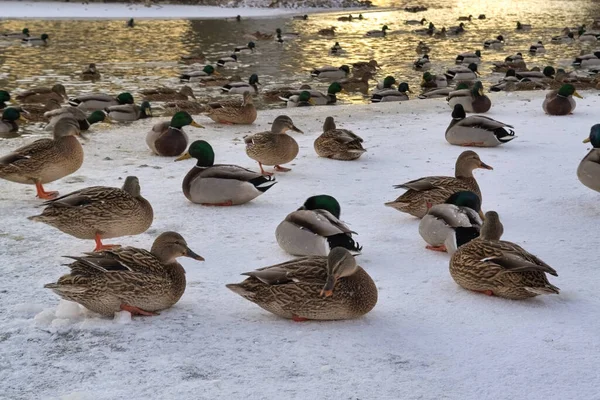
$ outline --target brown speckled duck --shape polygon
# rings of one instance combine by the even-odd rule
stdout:
[[[50,88],[45,87],[35,88],[31,89],[17,95],[15,99],[22,103],[39,103],[46,104],[49,100],[54,99],[60,103],[64,102],[68,98],[67,96],[65,87],[61,84],[57,84]]]
[[[353,160],[357,159],[366,151],[362,145],[363,139],[349,130],[343,129],[337,129],[333,116],[327,117],[323,126],[323,133],[314,141],[314,148],[317,154],[321,157],[329,158],[339,160]]]
[[[216,122],[226,124],[251,124],[257,119],[257,112],[253,103],[252,94],[247,90],[243,95],[243,102],[239,105],[228,103],[211,103],[209,109],[205,112],[209,118]]]
[[[160,87],[155,89],[148,89],[140,91],[140,94],[142,94],[144,99],[150,101],[169,101],[184,100],[188,100],[188,98],[196,99],[196,98],[191,87],[185,85],[178,91],[174,89],[164,87]]]

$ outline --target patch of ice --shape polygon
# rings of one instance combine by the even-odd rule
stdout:
[[[131,322],[132,318],[131,313],[127,311],[119,311],[121,312],[116,312],[114,315],[113,321],[118,324],[127,324]]]
[[[75,319],[79,318],[83,314],[81,306],[77,303],[61,299],[56,309],[55,314],[56,318],[63,319]]]

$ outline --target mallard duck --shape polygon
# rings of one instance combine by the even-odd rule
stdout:
[[[17,149],[0,158],[0,178],[13,182],[25,184],[35,184],[37,192],[37,196],[41,199],[51,199],[57,196],[59,192],[45,192],[43,184],[49,183],[64,177],[78,170],[83,162],[83,149],[76,136],[80,135],[79,124],[73,119],[66,118],[57,122],[54,128],[53,139],[40,139]]]
[[[0,36],[7,39],[12,39],[19,40],[30,37],[30,32],[28,28],[24,28],[21,32],[10,32],[2,34]]]
[[[596,51],[596,52],[588,54],[580,55],[573,61],[572,65],[576,67],[591,67],[600,65],[600,51]]]
[[[221,89],[224,92],[232,94],[242,94],[247,91],[255,93],[259,92],[258,91],[258,85],[260,85],[259,79],[257,74],[252,74],[250,77],[248,82],[231,82],[223,86]]]
[[[44,87],[34,88],[19,94],[16,96],[16,100],[22,103],[40,103],[44,104],[50,100],[53,99],[61,103],[67,99],[66,88],[61,84],[57,84],[50,88]]]
[[[95,251],[99,251],[117,247],[117,245],[107,245],[102,243],[103,239],[140,234],[146,231],[153,222],[153,209],[149,202],[141,195],[138,177],[128,176],[125,181],[122,188],[95,186],[76,191],[43,203],[46,207],[40,215],[28,217],[29,220],[45,223],[58,229],[62,232],[80,239],[94,239],[96,243]]]
[[[46,122],[47,120],[44,113],[61,108],[61,103],[55,99],[51,99],[44,104],[35,103],[33,104],[23,104],[16,106],[11,106],[11,108],[15,108],[21,112],[27,121],[32,122]]]
[[[217,66],[219,67],[223,67],[227,64],[233,63],[237,63],[238,61],[237,55],[235,54],[231,54],[230,56],[221,58],[217,61]]]
[[[235,293],[256,304],[265,310],[281,317],[296,321],[317,320],[340,320],[356,318],[368,313],[377,303],[377,288],[371,277],[358,265],[350,252],[343,248],[339,247],[333,249],[328,256],[309,256],[245,273],[249,278],[238,284],[225,285]]]
[[[287,97],[281,97],[279,98],[287,103],[286,108],[302,107],[311,106],[316,105],[315,101],[311,97],[311,91],[303,90],[297,94],[289,93]]]
[[[124,92],[115,97],[109,95],[100,93],[83,95],[68,100],[71,106],[77,107],[85,111],[90,111],[103,110],[111,106],[130,104],[134,104],[133,96],[127,92]]]
[[[291,18],[294,20],[304,20],[304,21],[308,20],[308,15],[304,14],[306,15],[302,15],[294,16]]]
[[[511,69],[518,71],[526,71],[527,69],[526,64],[523,58],[522,53],[519,52],[511,56],[507,56],[503,62],[493,62],[494,65],[493,70],[495,72],[506,72]]]
[[[469,87],[465,84],[461,83],[457,87],[456,89],[448,87],[428,90],[422,93],[418,97],[421,99],[438,98],[442,98],[440,97],[446,98],[452,91],[460,89],[466,89]]]
[[[504,44],[504,39],[502,35],[497,35],[496,39],[486,40],[484,43],[484,48],[487,49],[499,50],[503,48]]]
[[[599,40],[599,36],[600,36],[597,32],[584,32],[579,35],[578,39],[579,41],[590,42],[596,42]]]
[[[494,147],[510,141],[514,139],[514,127],[484,116],[479,115],[475,115],[467,117],[464,109],[462,103],[455,103],[452,115],[452,120],[445,133],[445,138],[450,144],[462,146],[487,147]]]
[[[273,122],[270,131],[262,132],[247,136],[244,139],[246,146],[246,154],[251,158],[258,162],[262,175],[272,176],[274,174],[263,170],[263,165],[273,165],[276,171],[287,172],[292,169],[282,167],[281,164],[285,164],[291,162],[297,155],[299,151],[298,143],[292,137],[287,134],[288,129],[302,134],[303,133],[300,129],[296,127],[290,117],[283,115],[276,118]]]
[[[416,53],[419,54],[426,54],[430,52],[432,48],[420,40],[416,48]]]
[[[9,102],[11,99],[10,93],[8,91],[4,90],[0,90],[0,110],[1,110],[7,107],[7,104],[4,102]]]
[[[427,20],[426,18],[422,18],[421,20],[406,20],[404,23],[404,24],[409,25],[424,25]]]
[[[198,101],[192,100],[176,100],[178,101],[167,102],[163,104],[163,108],[165,111],[164,115],[168,115],[172,116],[180,111],[185,111],[192,115],[197,115],[207,111],[208,106]]]
[[[458,26],[452,26],[447,29],[447,34],[452,35],[457,35],[461,34],[465,31],[464,26],[465,28],[465,24],[461,22]]]
[[[598,192],[600,192],[600,124],[594,124],[592,127],[588,138],[584,139],[583,143],[591,143],[593,147],[580,163],[577,170],[577,175],[580,182],[589,188]]]
[[[386,31],[390,29],[389,28],[387,25],[383,25],[381,29],[382,30],[373,30],[369,31],[364,35],[367,37],[385,37],[386,35]]]
[[[371,60],[367,62],[365,61],[357,62],[352,64],[352,72],[354,76],[361,76],[367,73],[375,74],[381,67],[376,60]]]
[[[7,108],[3,110],[2,115],[0,121],[0,134],[17,133],[19,126],[16,121],[25,121],[25,119],[21,116],[21,112],[17,109],[13,108]],[[0,162],[0,168],[2,168],[2,164]]]
[[[182,189],[185,196],[191,202],[208,206],[230,206],[244,204],[252,200],[265,192],[277,183],[274,177],[264,176],[259,173],[235,165],[225,164],[214,164],[214,152],[211,145],[207,141],[199,140],[193,142],[185,153],[174,161],[180,161],[192,158],[197,160],[195,167],[190,170],[183,180]]]
[[[424,35],[433,35],[434,31],[436,30],[435,25],[431,22],[430,22],[427,28],[423,28],[417,29],[413,31],[415,34]]]
[[[479,50],[474,51],[476,52],[468,53],[462,53],[457,56],[455,60],[456,65],[457,64],[468,64],[466,65],[473,63],[477,64],[481,63],[481,51]]]
[[[549,283],[545,274],[557,276],[556,271],[547,264],[521,247],[511,242],[499,240],[499,237],[489,234],[489,226],[500,223],[496,212],[487,212],[480,237],[463,245],[455,252],[450,261],[450,274],[457,284],[466,289],[510,299],[524,299],[543,294],[558,294],[560,289]]]
[[[574,42],[574,33],[570,32],[565,35],[559,36],[555,36],[551,38],[551,43],[556,44],[570,44]]]
[[[210,103],[210,108],[206,111],[206,115],[215,122],[227,124],[239,124],[243,125],[247,124],[251,124],[257,119],[257,112],[253,102],[252,96],[248,90],[243,95],[243,100],[241,104]]]
[[[353,20],[353,16],[351,14],[348,16],[342,16],[337,18],[338,21],[347,22],[351,22]]]
[[[45,130],[52,131],[57,121],[63,118],[71,118],[76,120],[79,125],[81,131],[87,131],[93,124],[103,122],[111,122],[106,112],[98,110],[91,113],[88,118],[83,111],[76,107],[69,106],[46,112],[43,116],[47,119],[49,119],[49,123],[46,125]]]
[[[540,41],[538,41],[538,42],[530,46],[529,52],[532,54],[542,54],[546,52],[545,48],[542,42]]]
[[[200,261],[205,260],[191,250],[182,236],[175,232],[164,232],[155,239],[150,252],[139,248],[127,247],[90,253],[77,257],[67,257],[76,260],[68,266],[72,272],[59,278],[57,282],[46,284],[45,288],[50,289],[63,299],[75,302],[94,312],[108,316],[120,311],[129,311],[132,315],[155,316],[157,312],[173,306],[184,293],[186,284],[185,271],[175,258],[183,256]]]
[[[279,27],[278,29],[277,27],[276,32],[277,37],[284,39],[296,39],[300,37],[300,34],[295,32],[283,32]]]
[[[195,51],[188,55],[184,55],[180,57],[180,61],[186,64],[204,63],[206,61],[206,57],[204,53],[200,51]]]
[[[29,37],[23,38],[21,39],[22,43],[27,45],[34,46],[45,46],[48,44],[49,36],[48,34],[44,33],[38,38],[39,37]]]
[[[256,44],[254,42],[250,41],[247,45],[243,46],[238,46],[234,48],[234,52],[237,53],[253,53],[255,48],[256,48]]]
[[[556,74],[556,70],[551,66],[546,66],[542,71],[536,70],[515,72],[515,76],[520,80],[523,79],[527,79],[532,81],[543,82],[549,82],[554,80],[554,75]]]
[[[482,162],[476,152],[468,150],[460,154],[456,162],[455,169],[455,177],[437,176],[425,177],[402,184],[393,187],[407,189],[405,193],[392,202],[385,203],[385,205],[410,214],[421,219],[426,214],[428,209],[437,204],[443,203],[455,192],[466,190],[471,191],[478,195],[480,199],[482,198],[480,190],[476,180],[473,176],[473,170],[479,168],[492,170],[492,167]]]
[[[519,22],[517,22],[516,25],[516,30],[531,30],[532,26],[529,24],[523,24]]]
[[[378,91],[393,89],[395,84],[397,84],[397,80],[392,76],[386,76],[382,81],[377,83],[375,90]]]
[[[336,54],[340,54],[342,51],[343,50],[341,44],[340,46],[339,42],[335,42],[335,43],[330,49],[330,53],[335,55]]]
[[[336,104],[337,100],[336,94],[341,92],[346,93],[339,82],[333,82],[328,88],[327,94],[314,90],[309,90],[310,96],[311,104],[316,105],[327,105]],[[301,92],[292,92],[293,95],[299,95]],[[305,99],[299,99],[300,102]]]
[[[134,104],[130,104],[114,106],[109,107],[105,110],[111,120],[121,122],[136,121],[140,119],[143,119],[152,117],[152,112],[150,103],[147,101],[143,101],[140,106]]]
[[[188,82],[201,81],[206,79],[210,79],[213,74],[218,76],[219,74],[212,65],[205,65],[202,70],[193,71],[183,74],[179,75],[180,82]]]
[[[447,100],[450,107],[454,109],[456,104],[462,104],[464,111],[471,113],[484,113],[490,110],[492,104],[490,98],[484,94],[482,82],[480,81],[476,81],[472,89],[461,89],[453,91],[448,95]]]
[[[447,80],[464,81],[475,81],[478,77],[478,69],[477,64],[471,63],[466,68],[463,66],[459,66],[448,69],[444,74]]]
[[[410,12],[414,13],[427,11],[428,9],[427,7],[423,6],[408,6],[403,9],[407,12]]]
[[[431,30],[427,32],[428,35],[432,35],[433,33],[434,38],[445,38],[446,36],[446,29],[445,27],[441,27],[443,28],[439,31],[431,31]]]
[[[374,92],[371,98],[371,102],[376,103],[382,102],[403,101],[408,101],[409,97],[407,93],[412,93],[407,83],[403,82],[398,86],[398,90],[390,89],[385,90],[381,90]]]
[[[243,37],[253,40],[269,40],[273,39],[274,35],[275,34],[264,33],[257,30],[253,33],[243,35],[245,36]]]
[[[310,85],[303,84],[297,89],[293,87],[279,87],[262,92],[262,97],[264,101],[273,102],[278,102],[282,97],[287,98],[292,95],[292,92],[298,91],[302,91],[306,90],[307,91],[312,90]]]
[[[97,68],[95,63],[90,63],[88,67],[81,73],[81,78],[84,80],[88,80],[95,81],[100,79],[101,75]]]
[[[456,19],[459,21],[471,21],[473,17],[474,16],[470,15],[468,16],[460,16]]]
[[[567,115],[572,113],[576,106],[575,101],[572,96],[582,98],[582,96],[578,94],[574,86],[570,84],[564,84],[557,90],[550,91],[546,96],[543,102],[543,110],[550,115]]]
[[[474,193],[470,191],[460,191],[453,194],[442,204],[432,206],[421,220],[419,226],[419,233],[427,244],[426,248],[435,251],[448,252],[451,256],[461,244],[460,238],[467,235],[472,239],[478,237],[481,229],[483,214],[481,211],[481,203],[479,197]],[[457,232],[459,236],[457,241]]]
[[[348,91],[358,91],[364,94],[367,94],[369,89],[369,81],[375,77],[372,73],[366,72],[360,77],[347,78],[339,82],[342,86],[343,90]]]
[[[197,99],[191,87],[186,85],[177,90],[165,87],[161,87],[154,89],[149,89],[141,90],[139,94],[142,94],[144,100],[151,101],[169,101],[184,100],[188,100],[188,98]]]
[[[448,86],[448,83],[446,77],[442,75],[434,75],[426,71],[423,75],[421,83],[421,87],[430,88],[443,88]]]
[[[205,77],[197,83],[202,87],[208,87],[223,86],[229,84],[233,82],[241,82],[242,80],[241,76],[237,75],[233,75],[228,77],[221,75],[210,75],[212,76]]]
[[[425,54],[414,62],[412,67],[416,70],[421,71],[425,71],[430,69],[431,67],[431,63],[428,55],[426,54]]]
[[[311,76],[316,77],[320,79],[326,79],[337,80],[346,78],[350,72],[350,68],[346,65],[342,65],[341,67],[325,66],[320,68],[316,68],[311,72]]]
[[[362,145],[363,139],[349,130],[343,129],[337,129],[333,116],[327,117],[323,126],[323,133],[314,141],[314,148],[317,154],[321,157],[339,160],[353,160],[357,159],[366,151]]]
[[[134,28],[135,24],[135,22],[133,18],[130,18],[126,23],[126,27],[130,28]]]
[[[479,20],[484,20],[486,19],[486,15],[484,14],[480,14],[478,17]]]
[[[172,157],[181,155],[186,149],[188,145],[188,138],[182,127],[189,125],[199,128],[205,128],[193,120],[189,113],[184,111],[180,111],[173,116],[170,121],[165,121],[155,124],[150,132],[146,135],[146,142],[149,148],[157,155],[162,156]]]
[[[327,195],[316,195],[308,198],[300,208],[287,215],[285,219],[276,228],[275,236],[280,247],[289,254],[297,256],[325,256],[335,247],[342,247],[357,254],[363,249],[352,238],[353,232],[339,219],[341,210],[340,205],[334,197]]]
[[[336,27],[332,27],[328,28],[325,28],[321,29],[317,32],[319,35],[328,36],[335,36]]]

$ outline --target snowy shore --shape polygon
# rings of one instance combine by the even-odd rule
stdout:
[[[447,144],[443,134],[450,120],[450,110],[443,100],[414,100],[410,102],[261,111],[254,126],[234,127],[216,125],[202,115],[194,118],[208,129],[185,128],[192,140],[203,138],[214,146],[217,163],[232,163],[257,170],[257,165],[245,155],[242,136],[267,129],[276,115],[288,114],[305,134],[292,134],[300,144],[300,153],[287,174],[277,173],[278,184],[252,202],[240,207],[214,208],[190,204],[181,193],[181,180],[194,163],[151,156],[143,138],[157,119],[116,126],[95,126],[84,144],[85,164],[73,175],[46,186],[63,193],[94,185],[120,186],[127,175],[139,176],[143,194],[154,206],[155,220],[148,233],[107,241],[148,248],[157,234],[169,229],[180,232],[193,250],[207,259],[203,264],[182,258],[189,286],[180,302],[157,317],[111,320],[82,314],[42,287],[67,272],[65,256],[92,250],[93,242],[76,240],[48,226],[25,219],[40,212],[34,188],[0,180],[0,256],[3,278],[0,312],[0,398],[13,399],[275,399],[552,399],[597,398],[597,377],[599,285],[596,236],[600,206],[598,194],[581,185],[576,176],[577,165],[590,148],[582,142],[598,119],[599,92],[583,92],[574,114],[563,118],[544,115],[541,106],[543,93],[492,94],[493,107],[487,116],[514,125],[518,138],[501,147],[476,150],[493,171],[475,170],[483,195],[483,210],[498,210],[505,228],[505,239],[519,243],[559,271],[550,281],[562,290],[559,296],[545,296],[526,301],[510,301],[469,292],[457,286],[448,273],[448,255],[427,251],[418,233],[418,220],[382,205],[404,192],[391,186],[426,175],[452,175],[456,157],[465,149]],[[359,320],[330,323],[297,323],[276,318],[226,289],[224,284],[243,280],[239,273],[290,259],[275,243],[274,229],[287,213],[298,208],[308,196],[325,193],[335,196],[342,204],[342,219],[360,234],[355,238],[365,248],[358,260],[378,284],[379,302],[372,312]],[[317,158],[312,146],[326,116],[333,115],[340,126],[363,136],[367,153],[357,162],[342,162]],[[32,137],[0,141],[2,154],[31,141]]]

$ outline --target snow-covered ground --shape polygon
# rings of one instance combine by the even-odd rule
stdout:
[[[514,302],[463,290],[453,282],[448,271],[448,255],[428,251],[417,232],[418,220],[382,205],[402,193],[391,185],[428,175],[452,175],[456,157],[465,149],[449,145],[443,138],[451,113],[443,100],[417,100],[399,104],[324,107],[263,111],[252,127],[217,126],[201,115],[195,118],[208,129],[186,128],[191,138],[212,142],[219,163],[234,163],[254,169],[258,166],[244,154],[243,135],[267,129],[274,117],[286,112],[306,134],[293,134],[301,148],[290,173],[277,173],[278,184],[251,203],[238,207],[216,208],[190,204],[181,193],[181,179],[194,164],[150,155],[143,138],[156,119],[112,128],[95,126],[84,146],[87,159],[78,173],[46,186],[64,193],[91,185],[120,186],[127,175],[139,176],[143,193],[153,205],[156,219],[150,230],[142,235],[107,241],[148,248],[158,233],[168,230],[180,231],[192,249],[207,259],[204,263],[182,258],[189,285],[179,304],[155,317],[103,319],[87,315],[42,287],[67,272],[65,255],[78,255],[93,248],[93,242],[74,239],[46,225],[28,221],[26,217],[40,212],[33,187],[0,181],[0,258],[2,265],[0,320],[0,398],[7,399],[332,399],[597,399],[599,395],[597,360],[600,350],[598,237],[599,195],[578,183],[575,169],[590,147],[582,142],[598,119],[600,102],[597,92],[584,92],[573,116],[549,117],[541,111],[542,93],[492,94],[494,105],[489,116],[514,125],[519,138],[501,147],[477,150],[483,160],[495,169],[475,171],[483,193],[483,210],[498,210],[505,227],[505,239],[521,244],[555,268],[560,276],[550,281],[562,289],[561,294]],[[355,321],[297,323],[275,317],[226,289],[224,284],[243,280],[239,273],[290,259],[276,244],[274,230],[287,213],[298,208],[308,196],[325,193],[335,196],[342,204],[342,219],[351,225],[364,249],[359,261],[377,283],[380,301],[371,313]],[[317,158],[312,146],[327,115],[363,137],[368,151],[358,162],[343,162]],[[2,154],[31,140],[26,137],[1,142]]]

